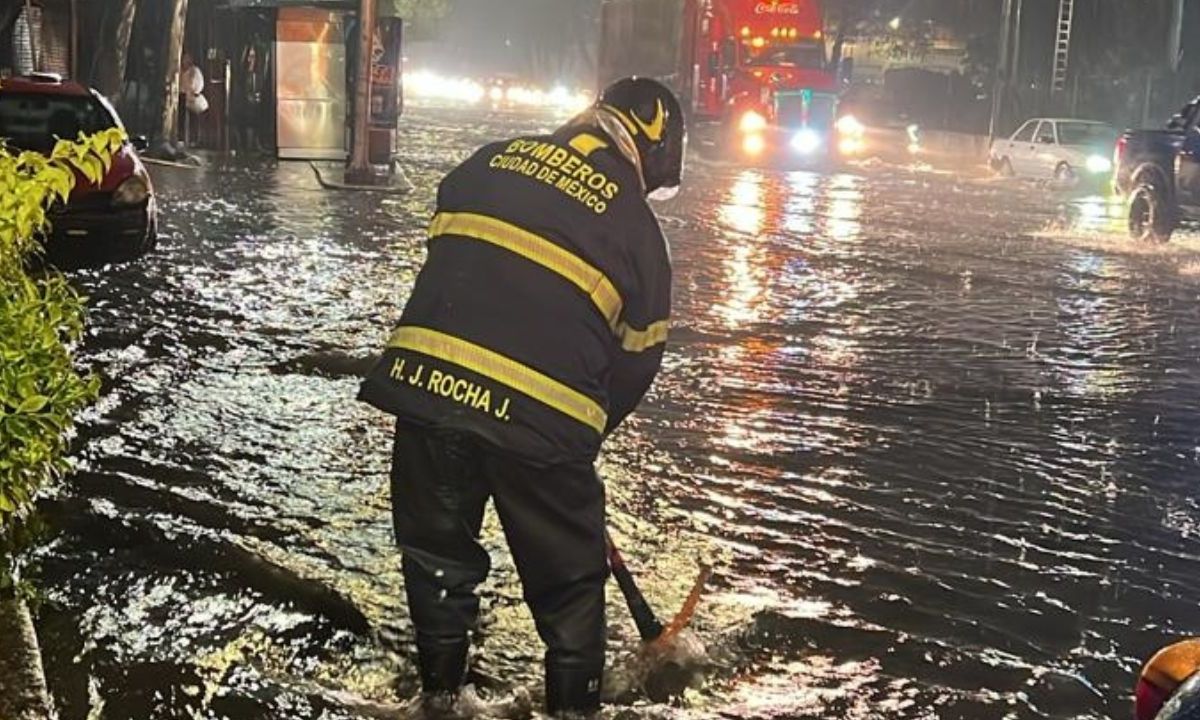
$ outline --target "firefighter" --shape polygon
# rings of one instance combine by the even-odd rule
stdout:
[[[428,256],[385,352],[363,384],[359,398],[396,417],[391,479],[393,519],[415,634],[423,701],[453,699],[464,682],[469,641],[480,608],[475,590],[489,572],[489,556],[478,541],[485,503],[493,500],[539,634],[545,645],[545,694],[550,714],[587,714],[598,710],[605,651],[605,582],[609,572],[605,539],[604,488],[592,466],[603,442],[637,406],[660,368],[667,331],[671,280],[668,247],[647,199],[663,199],[677,192],[683,171],[685,128],[679,103],[668,88],[649,79],[627,78],[607,87],[595,105],[550,135],[518,138],[483,147],[442,181],[429,233]]]

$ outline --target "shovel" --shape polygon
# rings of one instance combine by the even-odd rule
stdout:
[[[638,587],[622,556],[610,534],[606,533],[606,539],[611,570],[618,584],[647,650],[663,649],[683,630],[687,627],[693,617],[705,584],[711,575],[712,570],[709,565],[701,562],[699,574],[687,598],[679,611],[666,626],[661,623]]]

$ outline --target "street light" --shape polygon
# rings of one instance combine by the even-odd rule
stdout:
[[[901,18],[898,16],[892,19],[887,25],[894,31],[898,31],[901,25]]]

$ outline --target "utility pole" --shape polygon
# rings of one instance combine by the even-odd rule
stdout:
[[[173,6],[166,44],[165,56],[163,60],[163,81],[164,95],[159,127],[159,142],[166,146],[173,146],[177,136],[177,123],[179,106],[180,84],[179,80],[181,59],[183,48],[188,6],[188,0],[173,0]]]
[[[989,123],[989,143],[994,140],[998,129],[1004,96],[1007,92],[1009,77],[1009,49],[1012,31],[1013,0],[1004,0],[1001,27],[1001,39],[992,95],[992,105]]]
[[[1020,68],[1020,60],[1022,41],[1022,26],[1023,4],[1024,0],[1016,0],[1015,9],[1015,19],[1014,23],[1010,78],[1014,84],[1018,83],[1021,79]]]
[[[360,0],[358,17],[359,30],[354,107],[354,123],[352,137],[352,145],[349,162],[345,175],[347,182],[369,184],[372,179],[372,171],[369,161],[369,134],[368,127],[370,107],[371,73],[376,0]]]
[[[1186,0],[1173,0],[1170,31],[1167,46],[1167,61],[1169,69],[1173,72],[1177,72],[1180,64],[1182,51],[1183,22]]]

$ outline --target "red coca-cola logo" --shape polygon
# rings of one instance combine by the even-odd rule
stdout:
[[[755,8],[756,14],[787,14],[798,15],[801,11],[799,3],[775,2],[759,2]]]

